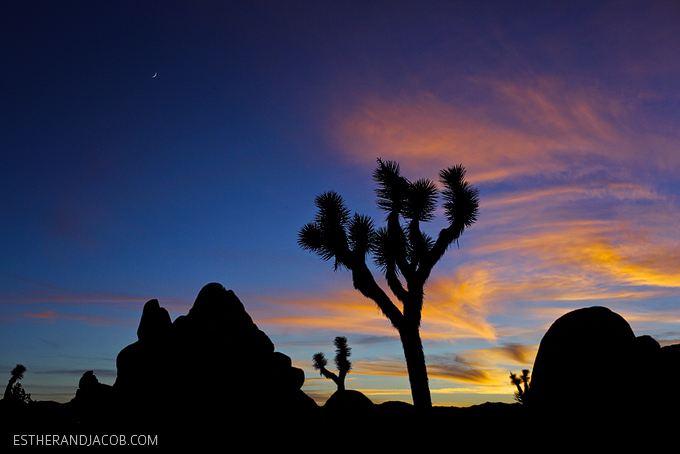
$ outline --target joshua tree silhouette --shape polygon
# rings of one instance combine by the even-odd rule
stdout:
[[[521,403],[525,403],[526,401],[527,392],[530,390],[530,378],[529,373],[531,372],[527,369],[523,369],[520,377],[513,373],[510,373],[510,379],[512,383],[517,387],[517,391],[514,394],[514,398],[517,402]],[[520,387],[523,383],[524,388]]]
[[[334,344],[336,347],[335,363],[338,369],[338,373],[337,375],[325,368],[328,362],[323,352],[319,352],[313,355],[313,363],[314,369],[319,370],[323,376],[334,381],[339,391],[345,391],[345,378],[347,374],[351,369],[352,365],[348,358],[351,354],[351,349],[348,345],[346,337],[339,336],[334,339]]]
[[[15,382],[22,379],[23,379],[23,374],[27,371],[26,367],[21,364],[17,364],[15,368],[11,372],[11,377],[8,382],[4,395],[4,399],[8,400],[16,397],[16,394],[20,394],[24,391],[20,384]],[[15,387],[15,384],[19,386],[14,392]],[[30,400],[30,395],[27,395],[29,400]]]
[[[458,240],[466,227],[470,227],[478,219],[478,191],[465,181],[465,168],[460,165],[443,170],[439,174],[444,189],[441,193],[448,226],[441,230],[436,240],[421,231],[419,224],[433,220],[438,190],[434,182],[423,178],[412,183],[401,175],[398,163],[378,159],[378,165],[372,176],[379,186],[376,191],[378,207],[387,213],[386,226],[376,230],[372,218],[357,214],[351,216],[341,196],[332,191],[323,193],[314,199],[319,212],[314,221],[303,226],[299,233],[298,243],[302,248],[316,253],[324,260],[334,259],[334,270],[344,267],[351,271],[354,288],[365,296],[373,300],[398,332],[403,346],[414,404],[418,407],[432,407],[424,354],[420,334],[420,327],[425,285],[435,264],[440,260],[450,245]],[[375,280],[366,262],[366,256],[372,253],[376,262],[383,272],[390,290],[402,305],[401,311]]]

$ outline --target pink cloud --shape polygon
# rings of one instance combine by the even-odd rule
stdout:
[[[35,319],[52,321],[63,320],[76,321],[92,326],[109,326],[116,323],[116,321],[108,317],[95,316],[80,314],[71,314],[59,313],[51,311],[41,311],[43,312],[25,313],[24,317]]]

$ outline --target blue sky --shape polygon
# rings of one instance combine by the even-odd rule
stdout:
[[[672,1],[529,2],[39,2],[4,3],[0,10],[2,37],[0,136],[2,142],[0,248],[0,376],[19,362],[28,367],[23,386],[39,400],[70,400],[84,371],[93,369],[102,383],[115,382],[115,354],[134,341],[143,303],[156,297],[174,318],[187,312],[201,287],[214,280],[235,291],[259,327],[306,373],[305,391],[322,403],[335,386],[311,369],[311,356],[319,350],[330,356],[335,335],[346,335],[355,356],[348,384],[376,400],[411,400],[399,340],[373,304],[352,290],[350,276],[297,247],[297,231],[315,215],[314,196],[331,189],[342,194],[350,208],[380,221],[371,174],[377,157],[399,161],[406,177],[436,179],[439,169],[462,163],[468,169],[468,180],[480,190],[480,219],[438,265],[428,285],[422,330],[434,404],[457,405],[513,400],[507,374],[531,367],[539,339],[553,320],[573,308],[604,304],[624,316],[638,335],[650,334],[664,345],[679,342],[680,238],[678,234],[680,81],[680,6]],[[427,229],[434,234],[441,226],[441,216]]]

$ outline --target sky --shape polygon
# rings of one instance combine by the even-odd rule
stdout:
[[[34,399],[65,402],[73,398],[82,372],[93,370],[101,383],[114,384],[116,354],[134,341],[144,302],[157,298],[173,319],[187,313],[202,286],[217,281],[236,293],[259,328],[306,374],[303,390],[321,405],[336,387],[312,368],[312,355],[320,350],[332,359],[334,336],[347,336],[353,355],[346,387],[362,391],[374,401],[411,400],[403,353],[396,333],[375,305],[352,288],[350,275],[297,246],[297,231],[315,216],[314,197],[327,190],[339,192],[353,212],[369,215],[380,225],[385,218],[376,205],[372,173],[378,159],[398,161],[406,178],[437,180],[439,169],[464,164],[469,182],[480,190],[480,217],[436,266],[425,290],[422,334],[434,406],[514,401],[508,373],[531,368],[542,336],[556,318],[579,307],[606,306],[624,317],[637,335],[652,335],[662,346],[680,342],[680,4],[674,1],[232,1],[25,1],[4,1],[0,7],[0,208],[0,381],[19,362],[28,369],[21,383]],[[442,209],[425,230],[433,236],[445,225]],[[209,395],[224,392],[217,383],[199,383]]]

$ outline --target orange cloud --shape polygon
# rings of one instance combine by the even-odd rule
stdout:
[[[355,333],[368,333],[375,335],[395,336],[395,332],[389,322],[382,314],[375,303],[353,290],[348,282],[349,289],[330,289],[325,293],[311,297],[307,295],[292,295],[288,297],[264,297],[267,306],[272,308],[272,313],[264,306],[253,311],[253,318],[258,325],[269,326],[288,331],[299,331],[303,330],[318,331],[331,331]]]
[[[436,379],[479,384],[490,384],[494,383],[492,374],[488,371],[473,364],[469,364],[463,356],[457,355],[426,355],[428,374],[429,379]],[[385,377],[399,377],[404,378],[408,377],[406,366],[403,360],[372,360],[370,361],[357,361],[353,363],[353,369],[352,373],[356,375],[373,375]]]
[[[560,299],[581,299],[602,296],[631,296],[637,293],[646,294],[666,288],[680,289],[680,243],[676,240],[661,241],[657,238],[647,238],[639,232],[628,230],[622,222],[600,223],[570,223],[533,229],[522,235],[514,234],[510,241],[499,244],[492,241],[475,250],[486,254],[504,254],[496,260],[513,261],[518,272],[508,274],[517,284],[531,279],[536,285],[542,277],[549,278],[554,291],[552,297]],[[560,295],[555,292],[560,289],[572,289],[568,293]],[[653,287],[640,290],[639,286]]]
[[[436,172],[443,164],[447,166],[462,162],[473,174],[477,182],[507,178],[512,175],[529,173],[529,163],[525,158],[527,154],[538,158],[539,143],[511,129],[496,125],[483,118],[475,118],[475,113],[447,105],[430,94],[422,94],[413,99],[405,99],[388,101],[375,97],[370,97],[360,106],[344,118],[337,131],[338,139],[350,157],[373,165],[375,157],[396,160],[408,168],[423,171]],[[535,159],[531,166],[541,165]]]
[[[477,227],[479,241],[469,245],[472,249],[467,255],[476,269],[456,279],[471,279],[478,268],[489,274],[484,278],[487,297],[519,297],[525,300],[540,298],[557,300],[648,297],[676,291],[680,288],[680,238],[675,227],[680,220],[672,199],[644,184],[632,183],[613,183],[606,181],[584,187],[572,182],[535,190],[511,191],[482,200],[482,214]]]
[[[302,330],[359,333],[381,336],[399,337],[390,323],[382,314],[373,301],[364,297],[350,287],[345,290],[331,290],[314,298],[293,296],[286,298],[267,299],[268,306],[277,310],[276,314],[260,309],[253,313],[253,317],[258,325],[275,327],[289,332]],[[486,305],[490,300],[479,296],[487,291],[481,278],[476,278],[462,283],[444,279],[433,279],[426,288],[426,297],[423,313],[423,322],[422,339],[451,341],[457,338],[471,338],[496,339],[495,328],[484,319],[491,309]],[[281,310],[289,315],[280,315]],[[480,277],[484,271],[479,271]],[[398,304],[398,300],[392,299]]]
[[[630,175],[642,168],[651,169],[670,175],[680,167],[679,140],[644,119],[639,112],[640,98],[605,91],[596,82],[575,84],[559,78],[543,76],[520,81],[484,78],[469,78],[464,88],[472,93],[466,99],[447,99],[429,91],[389,98],[374,94],[364,96],[362,102],[335,115],[336,123],[332,127],[335,139],[350,158],[372,165],[376,156],[396,160],[406,167],[419,171],[435,172],[440,168],[463,162],[476,183],[505,181],[525,176],[554,173],[578,166],[621,172]]]
[[[571,87],[557,77],[538,77],[533,79],[520,82],[494,79],[480,79],[479,83],[490,88],[499,95],[499,102],[514,119],[521,122],[522,129],[531,135],[553,140],[562,147],[580,150],[597,142],[616,142],[620,140],[620,135],[615,126],[615,120],[625,116],[627,112],[625,101],[609,96],[595,88],[582,85]]]
[[[643,299],[676,293],[680,286],[677,272],[671,269],[662,272],[633,262],[632,258],[619,255],[613,247],[602,239],[595,237],[580,239],[571,244],[568,236],[558,235],[554,237],[543,235],[538,238],[517,239],[517,243],[511,247],[503,245],[502,255],[489,261],[460,266],[452,277],[439,279],[437,286],[451,289],[452,299],[462,298],[454,292],[456,288],[471,288],[484,289],[475,291],[477,313],[482,317],[497,313],[507,313],[508,305],[516,302],[579,301],[589,301],[582,304],[594,304],[598,301],[616,299]],[[539,309],[534,307],[527,318],[542,318],[558,314],[535,312]],[[499,335],[498,329],[493,328],[488,331]],[[432,318],[425,316],[425,323]]]
[[[423,337],[427,339],[449,340],[472,337],[492,340],[496,338],[495,328],[485,319],[493,310],[489,305],[488,291],[492,290],[489,285],[489,275],[487,271],[482,269],[469,270],[474,274],[461,279],[448,279],[440,277],[433,278],[426,288],[426,298],[423,310]]]

